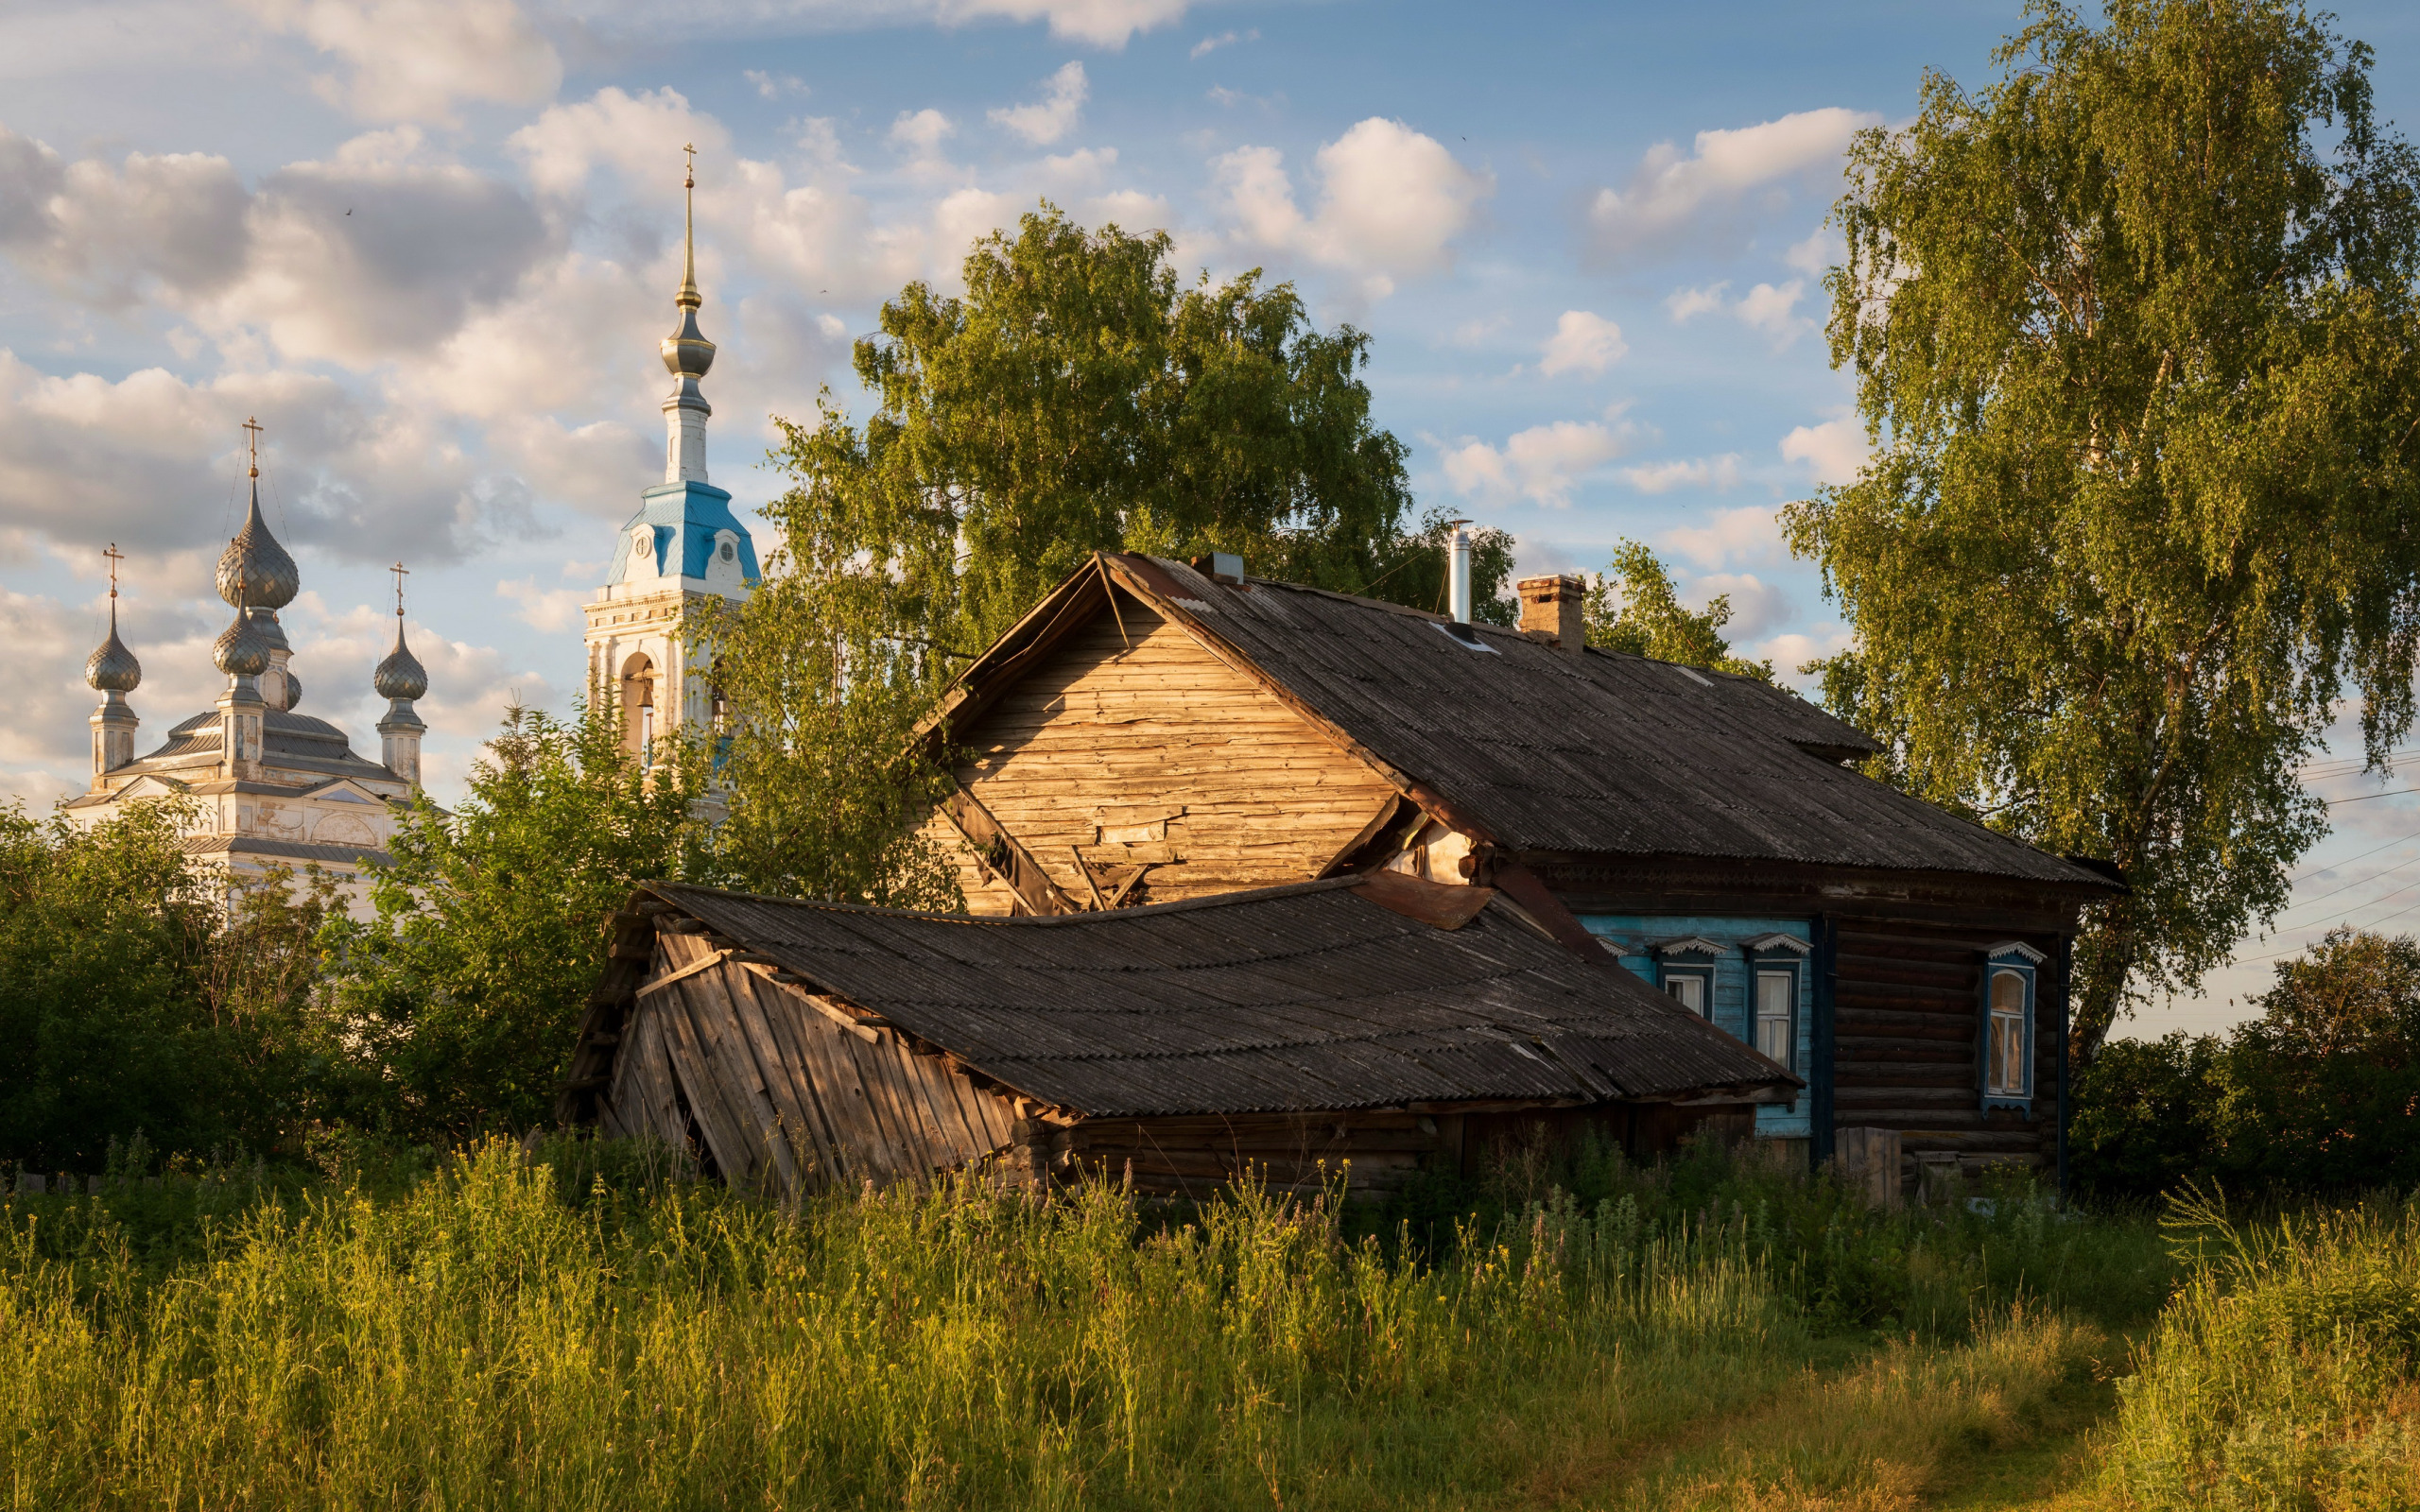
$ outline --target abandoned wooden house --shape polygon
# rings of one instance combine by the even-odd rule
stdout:
[[[1500,890],[1549,927],[1603,940],[1640,979],[1804,1078],[1803,1095],[1758,1108],[1754,1131],[1828,1160],[1840,1128],[1896,1129],[1910,1173],[1919,1156],[2064,1167],[2067,968],[2079,910],[2121,885],[2101,868],[2045,853],[1868,778],[1849,764],[1879,750],[1871,739],[1794,695],[1758,680],[1585,647],[1578,577],[1524,580],[1517,630],[1245,576],[1238,559],[1100,555],[1071,576],[960,676],[927,730],[955,766],[958,786],[925,832],[957,857],[968,903],[977,913],[1055,916],[1382,869]],[[1467,606],[1466,557],[1458,554],[1456,602]]]
[[[1340,1179],[1360,1194],[1382,1192],[1415,1171],[1448,1167],[1526,1125],[1592,1125],[1636,1152],[1662,1147],[1707,1117],[1744,1121],[1754,1104],[1799,1091],[1782,1068],[1639,983],[1594,946],[1573,951],[1502,892],[1380,873],[1125,910],[1011,918],[909,913],[649,884],[616,917],[611,961],[583,1023],[560,1116],[619,1136],[650,1134],[695,1151],[707,1170],[735,1183],[787,1194],[975,1167],[1020,1183],[1102,1172],[1150,1194],[1200,1195],[1238,1176],[1296,1191]]]

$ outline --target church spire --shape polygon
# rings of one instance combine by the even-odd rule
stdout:
[[[683,146],[691,161],[684,178],[684,255],[683,283],[675,300],[679,314],[674,332],[663,340],[659,351],[675,383],[663,406],[667,421],[666,484],[706,481],[705,423],[711,412],[698,383],[711,368],[716,348],[700,332],[696,313],[703,302],[696,282],[694,232],[694,146]]]
[[[89,685],[104,695],[103,702],[92,717],[95,786],[98,788],[102,775],[133,760],[133,735],[140,722],[123,696],[141,683],[141,664],[120,639],[117,623],[118,566],[124,556],[112,542],[102,555],[110,563],[110,627],[107,638],[87,662],[85,677]]]

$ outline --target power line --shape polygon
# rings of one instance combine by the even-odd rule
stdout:
[[[2420,902],[2415,902],[2393,913],[2354,927],[2365,932],[2373,931],[2385,923],[2420,910]],[[2297,954],[2309,948],[2306,945],[2276,952],[2234,963],[2240,965],[2254,964]]]
[[[2330,807],[2420,792],[2420,786],[2334,799],[2322,799],[2323,805]]]
[[[2290,913],[2321,901],[2337,896],[2342,892],[2392,875],[2420,860],[2416,858],[2412,861],[2399,862],[2378,870],[2365,877],[2325,893],[2289,904],[2281,913]]]
[[[2335,863],[2330,863],[2314,868],[2290,879],[2290,884],[2298,882],[2342,866],[2347,866],[2397,845],[2420,838],[2420,830],[2386,842],[2369,850]]]

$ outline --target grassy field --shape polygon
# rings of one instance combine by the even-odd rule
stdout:
[[[2413,1226],[2382,1211],[2237,1232],[2206,1211],[2165,1237],[2148,1218],[2064,1218],[2013,1187],[1991,1212],[1868,1214],[1829,1187],[1706,1150],[1650,1170],[1608,1155],[1512,1163],[1483,1187],[1430,1190],[1390,1215],[1242,1195],[1184,1213],[1146,1211],[1113,1187],[1041,1203],[961,1185],[827,1200],[792,1212],[649,1177],[633,1152],[563,1143],[532,1163],[496,1143],[412,1180],[178,1182],[14,1201],[0,1232],[0,1487],[16,1507],[1896,1508],[1928,1506],[2407,1506],[2411,1484]]]

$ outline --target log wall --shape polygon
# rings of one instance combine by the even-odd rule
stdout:
[[[650,1134],[681,1147],[699,1149],[721,1177],[738,1186],[793,1194],[871,1179],[878,1184],[977,1162],[1013,1143],[1015,1118],[1007,1099],[978,1090],[935,1057],[914,1055],[895,1034],[877,1031],[870,1039],[818,1011],[804,994],[728,960],[640,996],[626,1015],[612,1081],[597,1114],[608,1135]],[[650,981],[712,956],[712,947],[695,936],[659,935]]]
[[[2037,991],[2031,1113],[1980,1108],[1980,990],[1984,948],[2014,937],[2055,956],[2056,937],[2028,935],[1982,936],[1971,928],[1855,916],[1839,919],[1833,1022],[1833,1116],[1836,1127],[1884,1127],[1899,1131],[1906,1172],[1923,1151],[1955,1151],[1969,1175],[1988,1163],[2004,1161],[2048,1168],[2055,1158],[2056,1073],[2061,1033],[2052,971],[2043,969]]]
[[[1038,861],[1063,894],[1087,907],[1092,892],[1076,865],[1079,855],[1103,874],[1138,864],[1150,868],[1132,902],[1165,902],[1309,879],[1362,830],[1394,794],[1392,787],[1249,679],[1221,662],[1184,631],[1121,593],[1115,614],[1100,611],[957,737],[972,751],[957,778]],[[924,833],[957,860],[970,912],[1003,915],[1014,909],[1007,885],[993,878],[938,813]]]

